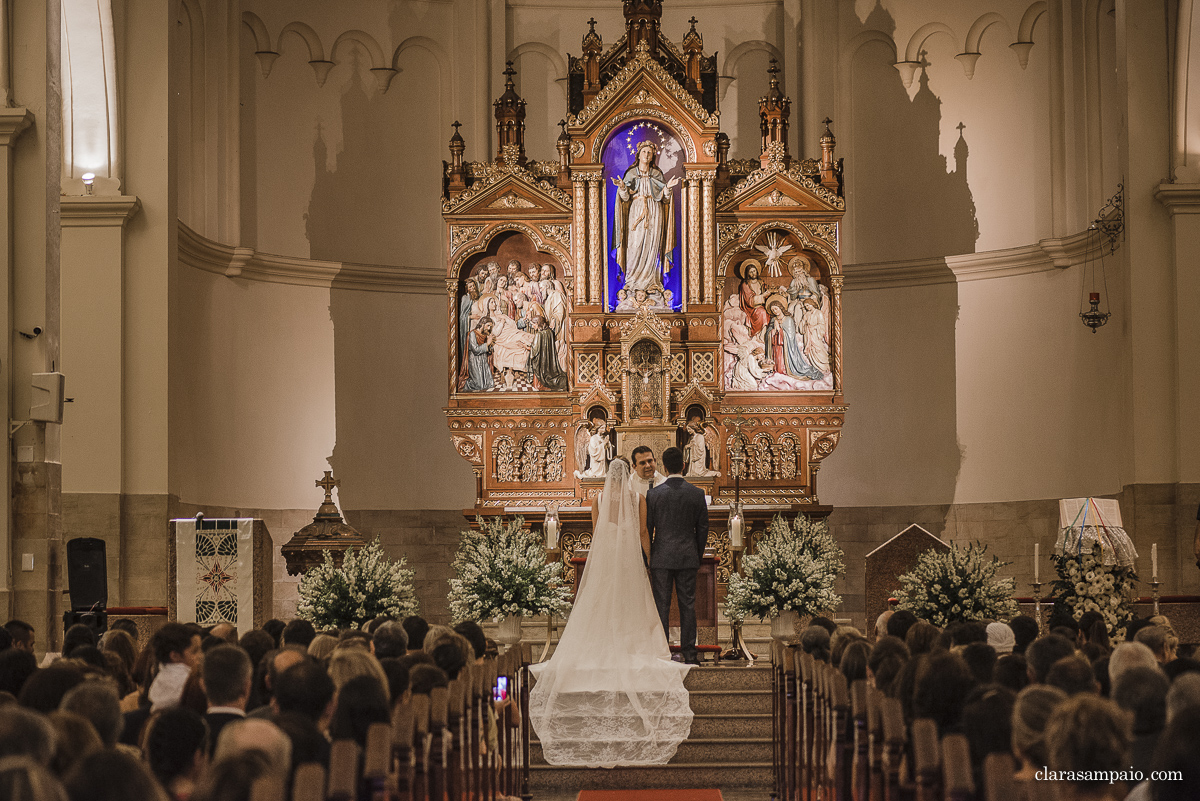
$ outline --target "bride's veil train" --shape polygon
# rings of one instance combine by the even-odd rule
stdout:
[[[551,660],[531,667],[537,681],[530,695],[530,717],[548,764],[596,767],[665,764],[690,731],[693,716],[683,679],[689,667],[670,661],[669,649],[654,603],[641,553],[639,499],[627,462],[615,459],[609,468],[587,562],[573,610]]]

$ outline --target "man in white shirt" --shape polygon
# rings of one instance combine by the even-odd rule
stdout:
[[[668,479],[656,470],[656,460],[653,450],[647,446],[641,445],[634,449],[631,455],[635,474],[633,483],[639,494],[644,497],[650,488],[658,486]]]

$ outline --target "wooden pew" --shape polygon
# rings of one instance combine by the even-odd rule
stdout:
[[[414,694],[411,701],[414,724],[413,754],[414,758],[413,777],[411,789],[411,796],[414,801],[425,801],[428,796],[429,747],[430,696],[422,694]]]
[[[968,740],[964,734],[947,734],[942,741],[943,786],[945,801],[975,801],[976,795]]]
[[[798,745],[796,739],[797,703],[797,677],[794,660],[791,656],[791,647],[781,642],[779,646],[779,656],[782,667],[782,735],[780,743],[783,750],[783,798],[789,800],[797,798],[798,774]]]
[[[392,744],[392,726],[384,723],[374,723],[368,728],[363,763],[363,773],[361,785],[360,797],[366,801],[395,801],[397,796],[395,777],[390,771]]]
[[[881,704],[881,714],[884,740],[883,757],[883,801],[901,801],[901,768],[905,753],[907,738],[902,706],[898,699],[884,698]]]
[[[448,719],[449,693],[448,687],[434,687],[430,693],[429,746],[428,785],[430,798],[440,801],[445,795],[447,758],[446,728]]]
[[[813,755],[812,740],[814,694],[813,689],[814,660],[811,655],[798,648],[794,654],[798,686],[797,691],[797,743],[800,767],[799,775],[797,780],[798,796],[802,801],[811,798],[815,799],[812,764]]]
[[[412,797],[413,774],[415,766],[414,747],[415,719],[411,701],[397,703],[393,708],[391,734],[391,773],[395,778],[397,796],[404,801],[409,801]]]
[[[868,775],[868,801],[884,801],[884,776],[883,763],[884,741],[882,717],[882,707],[885,697],[883,692],[874,687],[869,687],[867,693]]]
[[[831,667],[829,671],[830,680],[830,711],[832,723],[832,763],[830,773],[831,798],[837,801],[848,801],[850,784],[849,775],[851,761],[850,753],[853,746],[849,728],[850,724],[850,708],[848,684],[844,675],[840,670]]]
[[[1016,801],[1022,797],[1020,783],[1015,779],[1016,764],[1011,754],[991,753],[985,759],[983,769],[983,779],[982,798],[986,801]]]
[[[868,718],[867,701],[868,689],[866,680],[856,680],[850,686],[851,715],[853,735],[852,744],[851,787],[851,797],[857,801],[867,801],[869,792],[869,783],[870,779],[869,766],[870,749],[867,722]]]
[[[315,763],[306,763],[298,766],[294,772],[292,792],[292,801],[325,801],[326,771],[322,765]]]
[[[359,760],[361,750],[354,740],[340,739],[332,742],[330,754],[330,766],[326,796],[327,801],[357,801]]]
[[[255,780],[251,788],[250,801],[285,801],[285,784],[283,778],[272,775],[261,777]]]
[[[941,801],[941,751],[939,747],[937,728],[933,719],[920,718],[913,721],[911,729],[912,747],[916,781],[916,801]]]
[[[448,688],[448,710],[446,731],[449,743],[447,761],[446,784],[447,797],[452,801],[459,801],[463,798],[464,760],[463,744],[464,700],[465,693],[464,678],[468,671],[465,666],[457,678],[450,682]]]

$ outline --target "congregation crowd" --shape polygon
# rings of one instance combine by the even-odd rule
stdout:
[[[288,787],[297,767],[310,762],[329,766],[331,741],[351,739],[364,746],[371,723],[390,723],[395,705],[449,684],[465,666],[495,655],[496,646],[473,621],[446,628],[415,616],[398,621],[380,617],[357,629],[319,632],[306,620],[271,621],[240,636],[228,623],[209,628],[169,621],[142,642],[133,621],[116,619],[99,638],[87,625],[72,626],[65,634],[61,656],[40,667],[34,653],[37,631],[15,619],[0,629],[0,798],[30,801],[248,801],[255,780],[270,775],[285,777]],[[494,725],[482,735],[484,749],[495,742]]]
[[[1169,620],[1161,616],[1129,622],[1123,641],[1113,644],[1099,612],[1085,612],[1077,622],[1070,615],[1052,616],[1044,634],[1035,619],[1024,614],[1005,622],[952,623],[941,629],[905,610],[885,612],[876,623],[873,641],[855,628],[837,625],[827,618],[814,618],[800,636],[800,649],[840,669],[849,683],[861,679],[900,703],[907,725],[920,718],[933,719],[941,736],[953,733],[967,737],[976,787],[981,787],[984,761],[990,753],[1012,754],[1017,766],[1016,780],[1056,782],[1058,798],[1074,801],[1195,801],[1200,798],[1200,663],[1189,648],[1182,648]]]

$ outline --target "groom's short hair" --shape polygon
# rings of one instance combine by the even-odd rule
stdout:
[[[653,449],[645,445],[640,445],[632,450],[631,457],[634,465],[636,465],[638,460],[638,455],[644,453],[649,453],[653,457]]]
[[[670,447],[663,451],[662,456],[662,461],[669,474],[681,474],[684,463],[684,456],[682,450],[676,447]]]

